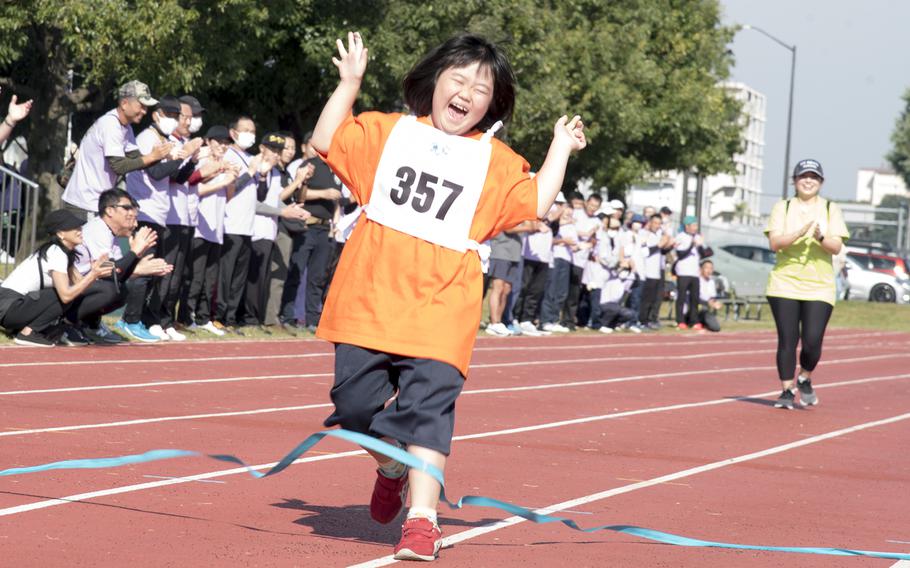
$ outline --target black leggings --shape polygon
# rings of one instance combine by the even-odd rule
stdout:
[[[778,334],[778,344],[776,361],[779,376],[781,381],[793,380],[796,366],[796,352],[798,341],[802,340],[799,362],[801,369],[812,372],[820,360],[822,349],[822,342],[827,324],[833,311],[833,306],[827,302],[796,300],[769,296],[768,301],[775,320]]]

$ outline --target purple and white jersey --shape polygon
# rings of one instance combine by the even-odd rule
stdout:
[[[116,237],[101,217],[96,216],[82,226],[82,232],[83,240],[82,244],[77,246],[76,250],[79,254],[76,263],[77,270],[84,275],[90,271],[91,263],[98,259],[101,255],[107,253],[110,261],[116,261],[122,259],[122,252]]]
[[[167,218],[170,207],[169,185],[171,180],[167,177],[157,180],[149,176],[147,169],[133,170],[126,175],[127,191],[138,203],[140,207],[138,215],[139,220],[163,226],[167,224]],[[150,127],[139,134],[136,140],[142,154],[149,154],[156,145],[165,141],[154,127]]]
[[[120,123],[116,109],[112,109],[97,120],[86,133],[81,142],[73,173],[62,196],[65,202],[86,210],[97,211],[99,197],[102,192],[114,187],[118,176],[109,166],[105,157],[125,157],[126,152],[138,149],[137,142],[130,124],[124,125]]]

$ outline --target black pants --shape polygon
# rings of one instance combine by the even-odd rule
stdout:
[[[569,280],[568,293],[563,308],[563,319],[562,324],[574,330],[576,326],[576,320],[578,311],[580,295],[581,295],[583,268],[572,264],[569,273]]]
[[[268,299],[270,285],[269,270],[274,241],[262,239],[252,242],[249,268],[246,285],[245,298],[244,321],[245,325],[262,325],[265,320],[265,312]]]
[[[333,241],[329,239],[328,225],[310,225],[307,230],[300,236],[301,241],[299,246],[292,256],[292,266],[284,292],[282,314],[284,321],[296,321],[294,304],[299,286],[304,273],[306,275],[305,317],[307,326],[318,325],[323,305],[322,298],[326,286],[327,270],[332,250]]]
[[[216,304],[216,318],[225,325],[237,325],[239,308],[243,300],[251,254],[251,237],[225,233],[219,268],[219,283]]]
[[[219,268],[219,261],[222,245],[199,238],[194,238],[192,242],[191,254],[192,260],[192,278],[189,288],[187,300],[187,309],[196,324],[203,325],[211,320],[213,303],[218,284]]]
[[[326,276],[325,285],[323,291],[322,302],[324,304],[339,261],[343,252],[344,244],[331,239],[331,256],[326,271]]]
[[[662,280],[649,278],[644,281],[642,292],[641,302],[639,312],[639,322],[646,324],[657,320],[652,318],[652,313],[659,313],[659,307],[660,305],[658,296],[659,292],[659,285]]]
[[[721,329],[719,321],[718,321],[716,312],[703,303],[699,303],[699,314],[698,316],[699,322],[703,324],[706,329],[713,332],[719,332]]]
[[[522,279],[522,286],[519,297],[513,310],[520,322],[539,320],[540,308],[546,286],[549,268],[548,263],[532,260],[525,258]]]
[[[172,326],[176,317],[176,306],[181,294],[181,288],[183,284],[184,274],[194,229],[191,227],[179,225],[169,225],[165,228],[163,249],[165,261],[174,267],[172,272],[159,280],[159,294],[161,298],[160,323],[165,328]]]
[[[623,307],[620,303],[614,302],[610,302],[601,304],[601,324],[605,327],[614,328],[621,325],[635,320],[637,313],[629,308]]]
[[[833,306],[825,302],[797,300],[769,296],[768,300],[774,317],[778,335],[778,344],[776,362],[780,381],[788,381],[793,379],[795,373],[797,344],[802,341],[799,362],[801,369],[812,372],[817,365],[822,353],[822,342],[827,324],[833,311]]]
[[[157,284],[159,277],[141,276],[131,279],[128,289],[128,295],[123,316],[123,320],[128,323],[136,323],[142,321],[147,327],[161,323],[161,307],[162,299],[159,286]],[[157,235],[156,245],[149,249],[145,256],[160,257],[164,250],[164,239],[165,227],[154,223],[139,221],[139,227],[150,227]]]
[[[697,315],[698,315],[697,306],[699,299],[699,277],[678,276],[677,285],[678,286],[676,304],[676,323],[685,323],[690,326],[698,322]],[[688,305],[688,310],[684,313],[683,305]]]
[[[126,302],[129,293],[128,284],[122,283],[118,286],[112,280],[103,279],[94,281],[85,292],[65,307],[67,319],[74,323],[81,322],[92,328],[97,328],[101,320],[101,316],[120,308]]]
[[[0,326],[8,330],[17,332],[25,327],[30,327],[37,332],[43,332],[56,325],[63,314],[64,307],[54,288],[44,288],[36,294],[24,295],[6,288],[0,288]]]

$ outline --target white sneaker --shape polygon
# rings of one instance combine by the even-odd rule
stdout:
[[[544,335],[533,323],[529,321],[519,323],[519,328],[524,335],[533,336],[540,336]]]
[[[609,334],[614,333],[615,330],[611,327],[603,326],[598,329],[598,331],[605,334]]]
[[[562,333],[569,333],[570,329],[558,323],[547,323],[543,325],[543,331]]]
[[[499,322],[500,323],[491,323],[486,327],[485,332],[490,335],[502,337],[509,336],[512,334],[508,329],[503,323]]]
[[[209,332],[217,336],[225,336],[225,331],[216,327],[212,321],[208,321],[207,323],[201,326],[198,326],[198,328]]]
[[[176,341],[186,341],[186,336],[178,331],[172,326],[166,329],[165,333],[171,340]]]
[[[171,339],[171,338],[164,330],[160,325],[156,324],[148,328],[149,333],[154,336],[163,341],[167,341]]]
[[[635,325],[630,325],[627,329],[627,331],[638,334],[642,333],[642,329]]]

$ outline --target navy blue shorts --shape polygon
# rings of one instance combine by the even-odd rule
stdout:
[[[519,284],[519,280],[521,276],[521,266],[520,261],[514,261],[492,258],[490,261],[489,274],[490,278],[494,278],[506,281],[511,285],[513,289],[517,289]]]
[[[335,381],[330,394],[336,410],[323,422],[327,426],[339,425],[346,429],[379,437],[388,437],[404,444],[425,447],[449,455],[453,433],[455,402],[463,387],[464,378],[455,366],[435,360],[394,355],[347,344],[336,344],[335,349]]]

